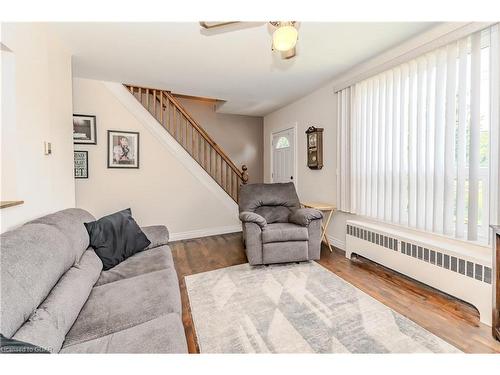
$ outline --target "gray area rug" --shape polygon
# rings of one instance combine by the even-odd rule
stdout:
[[[460,351],[418,325],[387,307],[316,263],[310,262],[298,264],[276,265],[255,267],[245,264],[185,277],[193,319],[201,353],[455,353]]]

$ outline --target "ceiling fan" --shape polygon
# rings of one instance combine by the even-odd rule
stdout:
[[[282,59],[290,59],[296,56],[296,45],[298,38],[298,21],[271,21],[265,24],[269,24],[273,31],[272,36],[272,42],[271,49],[280,53]],[[259,26],[263,24],[262,22],[223,21],[216,21],[212,22],[206,21],[201,21],[199,23],[206,35],[210,35],[212,31],[221,32],[228,32],[251,27]]]

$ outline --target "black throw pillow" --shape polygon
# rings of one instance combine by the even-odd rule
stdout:
[[[90,244],[103,263],[103,270],[108,270],[134,254],[143,250],[150,245],[150,242],[132,217],[130,208],[107,216],[103,217],[96,221],[84,224],[90,236]]]
[[[35,345],[21,341],[9,338],[7,338],[0,333],[0,353],[5,354],[20,354],[49,353],[49,351]]]

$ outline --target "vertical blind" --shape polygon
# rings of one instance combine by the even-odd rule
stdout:
[[[487,239],[490,220],[498,220],[498,161],[499,123],[498,118],[499,96],[499,52],[500,46],[498,24],[452,43],[337,92],[338,117],[337,178],[337,202],[340,210],[422,230],[474,241]]]

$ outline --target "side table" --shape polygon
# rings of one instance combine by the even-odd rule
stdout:
[[[311,208],[316,209],[320,211],[325,212],[326,221],[324,220],[321,225],[322,229],[322,233],[321,240],[324,240],[329,248],[330,252],[333,252],[332,247],[326,235],[327,230],[334,212],[337,209],[334,205],[326,203],[316,202],[301,202],[301,205],[306,208]]]

